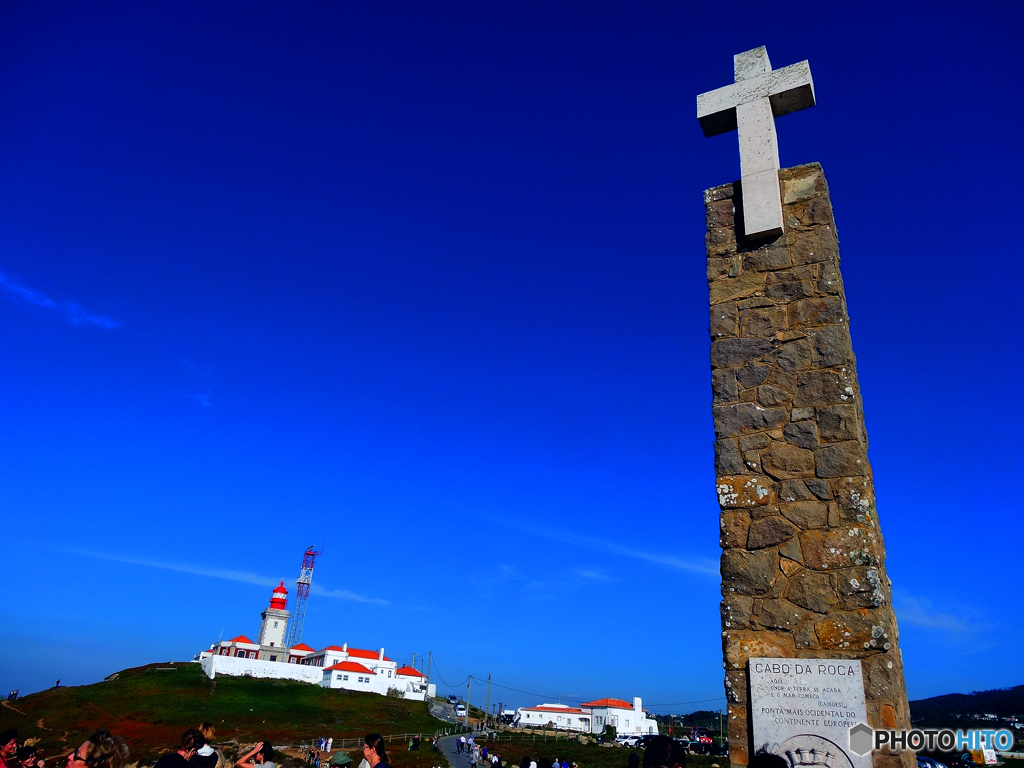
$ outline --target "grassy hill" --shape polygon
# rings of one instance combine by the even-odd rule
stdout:
[[[373,730],[386,735],[405,733],[432,734],[442,724],[427,713],[426,703],[321,687],[299,682],[218,676],[210,681],[196,663],[152,665],[125,670],[101,683],[41,691],[0,707],[0,728],[17,727],[21,738],[39,738],[38,747],[48,760],[65,754],[82,743],[93,730],[104,725],[125,740],[131,751],[130,761],[149,766],[158,755],[175,747],[183,731],[205,720],[215,724],[218,742],[231,757],[239,745],[267,739],[276,747],[328,736],[336,739],[360,737]],[[62,762],[50,763],[49,768],[63,768]]]
[[[965,728],[981,727],[986,728],[994,727],[992,721],[976,718],[982,714],[993,714],[1002,720],[1014,715],[1024,718],[1024,685],[1007,688],[961,694],[948,694],[909,702],[912,719],[915,726],[929,727],[938,726]]]

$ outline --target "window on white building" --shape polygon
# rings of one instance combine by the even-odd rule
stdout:
[[[270,661],[275,662],[277,661],[277,656],[275,655],[271,655],[269,658]],[[628,721],[627,724],[628,726]]]
[[[273,641],[268,644],[272,647],[274,646],[274,642]]]
[[[617,715],[614,715],[610,716],[610,723],[613,727],[618,725],[618,717]]]
[[[343,681],[348,681],[349,677],[348,675],[345,675],[342,677]]]
[[[388,674],[389,679],[391,676],[391,672],[389,669]]]
[[[628,729],[630,725],[630,723],[628,719],[626,719],[625,722],[625,727]]]
[[[557,716],[557,721],[558,723],[562,723],[563,721],[563,717],[561,716]]]

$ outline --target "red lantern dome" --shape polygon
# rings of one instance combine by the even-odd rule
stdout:
[[[288,592],[282,580],[278,587],[274,589],[270,603],[270,607],[274,609],[284,610],[286,606]]]

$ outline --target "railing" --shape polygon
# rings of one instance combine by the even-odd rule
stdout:
[[[432,737],[428,738],[421,732],[386,735],[382,737],[386,743],[401,742],[405,743],[414,737],[420,737],[421,748],[424,743],[429,745],[430,738],[444,736],[456,732],[469,732],[470,728],[454,728],[435,731]],[[361,746],[364,742],[363,738],[347,738],[343,739],[333,739],[331,747],[332,751],[352,749]],[[316,741],[300,743],[299,749],[304,751],[310,748],[316,748]]]
[[[431,739],[466,733],[484,733],[487,741],[517,741],[578,740],[582,737],[591,740],[595,737],[577,732],[546,728],[514,728],[505,725],[495,726],[480,729],[454,722],[448,727],[438,729],[428,738],[422,733],[411,733],[395,734],[383,736],[384,741],[389,744],[396,742],[406,743],[415,736],[419,736],[421,740],[421,749],[424,744],[429,746]],[[346,738],[332,740],[332,751],[353,749],[362,745],[363,738]],[[310,748],[316,748],[316,741],[300,743],[299,748],[304,751]]]

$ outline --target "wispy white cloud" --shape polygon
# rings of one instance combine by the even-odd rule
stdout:
[[[173,571],[187,574],[271,587],[276,586],[280,580],[249,572],[199,566],[186,563],[174,563],[137,558],[127,557],[120,555],[79,550],[65,550],[69,553],[112,562],[117,562],[144,567]]]
[[[72,302],[57,302],[40,292],[17,283],[4,273],[0,271],[0,290],[12,297],[19,299],[27,303],[53,311],[62,316],[68,322],[74,325],[88,324],[108,329],[115,329],[120,327],[121,323],[110,318],[89,313],[84,307]]]
[[[937,609],[931,601],[925,598],[915,596],[903,590],[894,590],[894,607],[898,621],[902,624],[910,624],[930,629],[940,630],[948,634],[958,636],[972,636],[989,632],[999,625],[967,615],[970,612],[961,612],[961,616],[942,608]]]
[[[719,563],[708,558],[696,557],[685,558],[621,545],[616,543],[542,527],[529,527],[505,523],[510,527],[524,533],[579,547],[645,561],[681,570],[707,575],[719,576]]]
[[[64,550],[69,553],[103,560],[212,578],[270,587],[275,586],[282,580],[250,572],[200,566],[187,563],[175,563],[138,558],[127,557],[120,555],[77,550]],[[383,605],[389,604],[386,600],[363,596],[346,590],[328,589],[315,583],[311,584],[311,593],[320,597]]]
[[[185,384],[186,388],[183,392],[186,396],[194,400],[205,408],[212,407],[211,398],[214,390],[219,384],[214,366],[183,358],[179,361],[186,366],[188,373],[185,377]]]
[[[329,589],[325,588],[314,582],[311,586],[311,593],[321,597],[336,598],[340,599],[373,604],[383,605],[387,605],[388,601],[378,598],[371,598],[359,595],[347,590]]]
[[[557,567],[546,570],[542,575],[531,572],[528,576],[515,567],[505,564],[499,564],[469,577],[468,583],[479,594],[489,596],[499,593],[506,595],[514,595],[532,600],[550,600],[567,598],[584,590],[593,589],[596,585],[609,583],[613,580],[600,570],[589,568],[570,568],[564,569]]]

